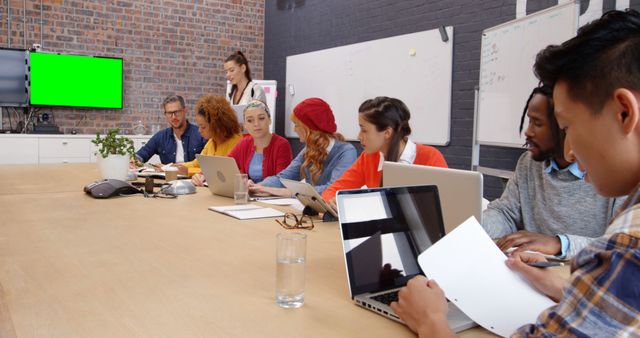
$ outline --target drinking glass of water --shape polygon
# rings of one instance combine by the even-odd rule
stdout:
[[[284,308],[296,308],[301,307],[304,303],[305,270],[306,248],[306,234],[288,232],[290,233],[281,233],[277,235],[276,261],[277,265],[276,278],[276,304]]]
[[[249,187],[248,180],[248,174],[237,174],[235,178],[234,187],[234,198],[235,204],[248,204],[248,197],[249,193],[248,191]]]

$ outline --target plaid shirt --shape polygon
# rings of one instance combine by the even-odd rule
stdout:
[[[539,316],[536,323],[523,326],[516,331],[512,337],[549,337],[562,336],[591,337],[640,337],[640,184],[629,197],[618,215],[612,222],[603,236],[594,241],[577,255],[573,261],[570,283],[565,287],[562,298],[558,304],[542,312]]]

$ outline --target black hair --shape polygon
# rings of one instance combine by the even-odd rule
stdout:
[[[555,152],[560,152],[563,148],[564,135],[559,126],[554,113],[554,106],[552,98],[553,96],[553,89],[546,85],[541,84],[540,86],[534,88],[527,100],[522,113],[519,129],[519,133],[522,133],[524,123],[528,110],[528,106],[535,95],[541,95],[545,96],[547,104],[547,117],[553,140]]]
[[[238,50],[229,56],[225,59],[225,63],[231,61],[233,61],[239,65],[245,65],[245,70],[244,74],[247,78],[250,83],[252,80],[249,64],[247,59],[244,54],[240,51]],[[237,85],[233,84],[231,90],[229,94],[229,98],[232,99],[233,95],[237,89]]]
[[[577,36],[559,45],[551,45],[545,48],[537,55],[534,70],[537,77],[546,85],[552,87],[559,81],[566,81],[568,88],[568,94],[571,99],[585,104],[594,113],[600,112],[606,102],[611,96],[616,88],[622,87],[634,90],[640,89],[640,13],[634,10],[628,9],[624,11],[612,11],[605,13],[601,18],[579,28]]]
[[[374,125],[379,132],[383,131],[388,128],[393,129],[393,135],[389,143],[389,148],[387,152],[385,160],[396,162],[401,155],[399,149],[401,140],[406,141],[408,137],[411,133],[411,129],[409,125],[410,113],[406,105],[398,99],[381,96],[364,101],[360,106],[358,111],[363,116],[365,120]]]

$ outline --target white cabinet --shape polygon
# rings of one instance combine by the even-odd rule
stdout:
[[[81,163],[96,162],[96,155],[97,147],[91,142],[95,137],[95,135],[50,135],[20,134],[0,134],[0,164],[38,164],[61,163]],[[137,135],[135,136],[126,136],[133,140],[136,151],[149,140],[151,136],[145,136]],[[155,155],[149,162],[159,163],[159,158]]]
[[[39,163],[85,163],[90,161],[90,140],[83,138],[61,138],[57,137],[53,138],[49,137],[41,137],[38,139],[39,145]]]
[[[0,135],[0,164],[36,164],[39,162],[38,151],[38,138],[27,135],[9,135],[14,137],[5,137],[5,135]]]

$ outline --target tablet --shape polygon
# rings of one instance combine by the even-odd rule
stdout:
[[[307,183],[298,181],[281,178],[280,181],[286,188],[292,192],[292,195],[296,197],[303,205],[307,206],[320,213],[325,213],[327,212],[336,217],[337,217],[337,213],[330,206],[314,188],[314,187]]]

